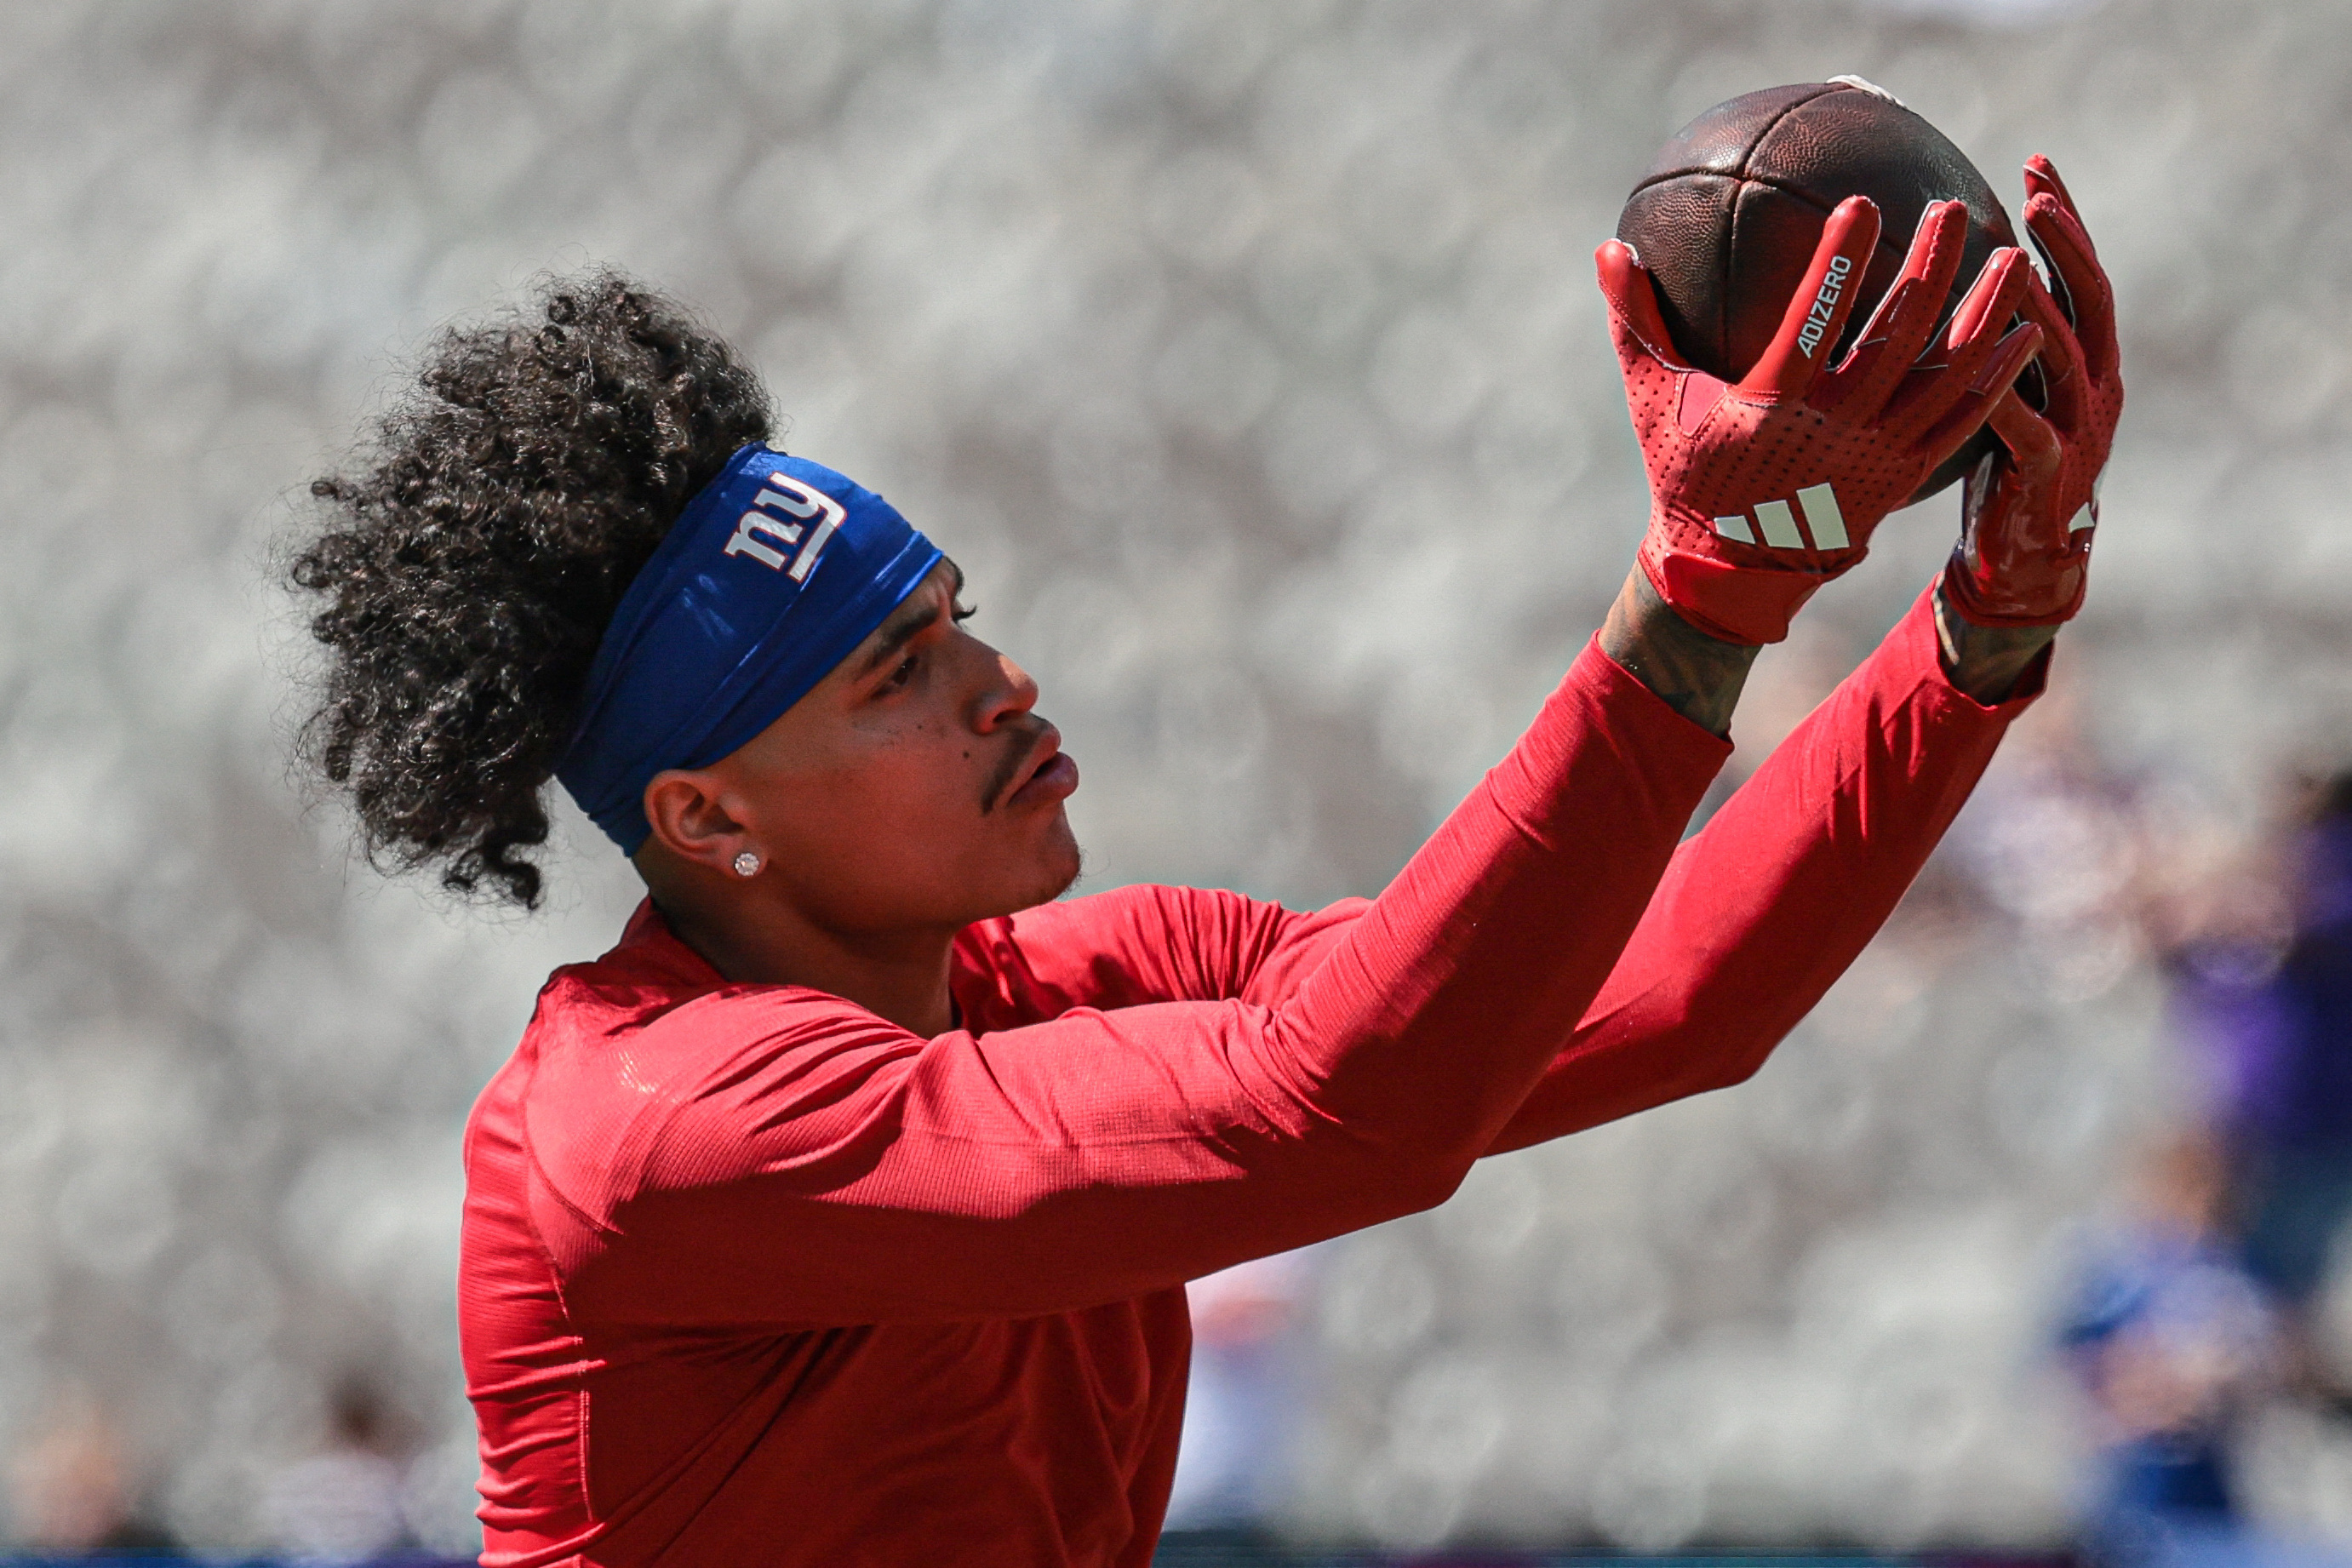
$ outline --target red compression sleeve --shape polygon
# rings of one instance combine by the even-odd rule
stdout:
[[[1727,746],[1682,718],[1590,646],[1521,741],[1278,1006],[1232,1001],[1079,1010],[1033,1026],[919,1040],[836,1000],[783,987],[723,993],[676,1008],[630,1047],[649,1081],[667,1029],[694,1078],[647,1091],[645,1110],[570,1158],[538,1152],[555,1195],[533,1210],[567,1278],[566,1300],[596,1317],[660,1322],[863,1323],[1039,1314],[1122,1299],[1441,1202],[1511,1117],[1609,973]]]
[[[1988,708],[1953,689],[1943,671],[1930,592],[1678,853],[1619,963],[1569,1044],[1488,1152],[1517,1149],[1746,1079],[1820,999],[1882,926],[1972,790],[2013,718],[2039,693],[2038,672],[2026,694]]]

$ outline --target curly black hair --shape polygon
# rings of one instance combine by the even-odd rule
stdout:
[[[574,723],[589,666],[618,600],[690,500],[742,446],[769,438],[773,415],[764,388],[730,349],[677,303],[613,270],[600,269],[548,282],[532,302],[493,322],[445,331],[424,357],[415,391],[386,413],[346,469],[310,486],[327,517],[287,569],[295,588],[325,599],[308,626],[331,654],[301,745],[306,759],[352,804],[370,863],[397,872],[438,864],[446,888],[536,908],[542,873],[527,855],[550,834],[543,792]]]

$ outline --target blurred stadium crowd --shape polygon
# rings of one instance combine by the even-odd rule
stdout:
[[[967,566],[985,634],[1035,670],[1087,778],[1073,806],[1096,889],[1143,879],[1233,886],[1300,905],[1375,889],[1531,714],[1619,584],[1646,508],[1587,260],[1657,142],[1699,108],[1753,87],[1858,71],[1927,113],[2010,193],[2025,153],[2051,153],[2081,196],[2120,290],[2132,403],[2113,468],[2089,615],[2060,642],[2057,679],[1893,929],[1751,1085],[1482,1167],[1448,1206],[1202,1289],[1201,1384],[1177,1521],[1354,1543],[2050,1549],[2096,1525],[2101,1450],[2185,1432],[2221,1452],[2242,1511],[2277,1531],[2352,1540],[2352,1439],[2329,1412],[2352,1342],[2352,1296],[2324,1257],[2299,1300],[2263,1296],[2223,1244],[2230,1095],[2183,984],[2263,985],[2297,932],[2291,780],[2352,760],[2351,221],[2330,195],[2352,80],[2352,12],[2315,0],[2263,5],[1446,0],[196,0],[166,7],[26,0],[0,11],[0,1540],[47,1552],[144,1543],[315,1562],[473,1550],[471,1428],[456,1370],[452,1300],[461,1119],[552,965],[606,946],[633,899],[629,876],[573,818],[550,915],[520,921],[373,881],[289,776],[303,636],[271,580],[303,494],[436,326],[593,258],[675,289],[757,358],[804,453],[875,483]],[[1949,545],[1950,496],[1889,523],[1877,553],[1763,660],[1737,735],[1749,766],[1905,608]],[[2098,1271],[2147,1234],[2181,1237],[2196,1303],[2154,1376],[2173,1404],[2124,1399]]]

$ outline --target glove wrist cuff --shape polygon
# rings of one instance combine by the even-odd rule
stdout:
[[[2059,606],[2036,605],[1989,594],[1957,552],[1946,564],[1941,580],[1942,598],[1952,614],[1974,626],[1988,627],[2024,627],[2063,625],[2075,617],[2084,603],[2086,574],[2078,574],[2073,594]]]
[[[1638,556],[1645,575],[1664,601],[1695,628],[1718,640],[1750,647],[1780,642],[1787,637],[1791,618],[1830,577],[1811,572],[1738,566],[1726,560],[1696,554],[1660,544],[1654,531]]]

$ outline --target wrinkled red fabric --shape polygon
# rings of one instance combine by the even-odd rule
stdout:
[[[1223,892],[1134,887],[975,925],[957,943],[952,984],[962,1027],[922,1040],[839,998],[802,988],[727,983],[642,908],[612,953],[551,976],[519,1050],[483,1093],[470,1123],[459,1310],[468,1382],[481,1427],[486,1564],[1148,1564],[1173,1470],[1190,1343],[1182,1280],[1442,1202],[1476,1157],[1745,1075],[1867,939],[1981,767],[2009,717],[1951,692],[1917,613],[1690,845],[1675,839],[1727,752],[1589,647],[1525,737],[1379,898],[1301,914]],[[1768,927],[1822,933],[1810,963],[1751,974],[1746,941]]]

